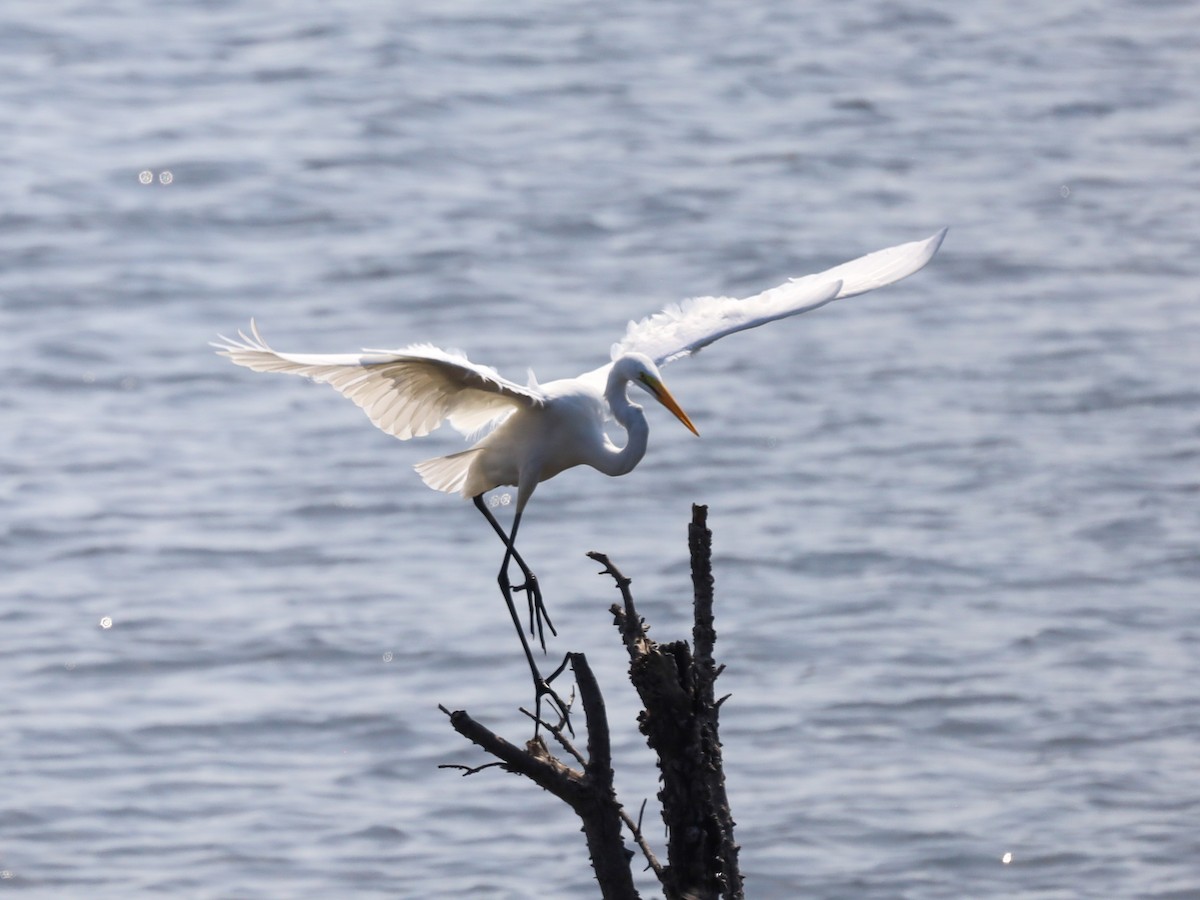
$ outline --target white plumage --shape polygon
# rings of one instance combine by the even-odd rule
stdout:
[[[514,548],[522,512],[537,484],[572,466],[588,465],[608,475],[623,475],[636,466],[646,451],[649,427],[641,407],[628,400],[627,387],[636,384],[660,402],[694,433],[696,429],[663,384],[657,367],[691,354],[729,334],[816,309],[822,305],[894,283],[924,267],[936,253],[946,233],[945,228],[929,238],[874,252],[817,274],[798,278],[749,298],[706,297],[688,300],[627,326],[625,336],[611,348],[612,361],[576,378],[523,386],[457,352],[417,343],[398,350],[365,350],[360,354],[332,355],[281,353],[268,346],[252,320],[251,334],[213,344],[234,363],[258,371],[301,375],[330,385],[361,407],[376,426],[402,440],[425,435],[447,422],[466,436],[490,429],[471,449],[418,463],[416,468],[428,487],[471,497],[506,545],[499,580],[531,668],[538,696],[549,695],[565,714],[562,703],[540,677],[512,602],[511,590],[526,590],[539,637],[545,613],[533,574]],[[518,488],[513,525],[507,535],[481,501],[482,493],[507,483]],[[604,430],[610,417],[627,431],[624,446],[615,445]],[[506,574],[510,559],[519,565],[527,581],[514,589]]]
[[[614,446],[607,444],[601,428],[589,427],[618,411],[606,397],[613,362],[572,379],[522,387],[489,367],[473,363],[463,353],[418,343],[396,350],[365,350],[358,354],[300,354],[279,352],[269,347],[252,321],[250,334],[214,345],[233,362],[256,371],[301,375],[330,385],[357,404],[377,427],[402,440],[425,435],[447,422],[465,436],[496,427],[508,433],[499,440],[492,431],[471,451],[418,463],[417,470],[432,489],[473,495],[507,483],[519,484],[519,512],[538,482],[574,464],[630,470],[629,460],[613,461]],[[921,269],[934,256],[946,233],[945,228],[928,239],[883,249],[817,274],[801,277],[748,298],[704,297],[687,300],[627,326],[626,334],[611,350],[612,361],[637,353],[650,359],[645,373],[662,385],[656,367],[688,355],[729,334],[816,309],[832,301],[851,297],[895,282]],[[534,446],[516,432],[537,430],[549,437],[554,430],[544,427],[546,420],[563,420],[564,415],[572,427],[556,431],[595,446]],[[512,453],[519,445],[531,458],[526,465],[497,465],[499,456]],[[484,478],[484,468],[537,479],[521,483]],[[505,428],[507,419],[524,410],[519,422]],[[641,384],[635,372],[628,382]]]
[[[894,283],[922,269],[935,255],[947,231],[943,229],[930,238],[877,251],[822,272],[797,278],[748,298],[710,297],[695,298],[671,305],[661,312],[629,324],[624,338],[612,347],[612,358],[627,352],[641,352],[653,359],[659,366],[695,352],[729,334],[814,310],[834,300],[848,298]]]
[[[235,363],[257,371],[301,375],[332,386],[363,409],[375,426],[402,440],[423,436],[438,428],[445,420],[463,434],[472,434],[519,407],[541,405],[541,392],[523,387],[500,376],[494,369],[472,363],[463,353],[441,349],[428,344],[416,344],[397,350],[365,350],[358,354],[298,354],[277,352],[268,346],[252,320],[250,337],[239,331],[239,341],[222,337],[218,351]]]

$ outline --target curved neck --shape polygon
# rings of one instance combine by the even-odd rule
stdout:
[[[624,447],[619,449],[609,441],[605,441],[604,450],[592,464],[597,469],[609,475],[616,476],[627,474],[641,461],[647,449],[649,429],[647,421],[641,407],[628,399],[627,390],[629,379],[618,373],[615,368],[609,373],[605,397],[614,418],[625,430],[627,438]]]

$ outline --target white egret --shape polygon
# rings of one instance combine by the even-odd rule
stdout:
[[[625,337],[611,348],[611,362],[575,378],[521,385],[457,352],[417,343],[397,350],[365,350],[360,354],[338,355],[279,353],[268,346],[252,320],[251,334],[213,344],[234,363],[257,371],[295,374],[329,384],[362,408],[377,427],[402,440],[425,435],[447,422],[465,436],[492,429],[468,450],[418,463],[415,468],[429,488],[471,498],[506,546],[498,580],[530,666],[538,701],[548,694],[566,716],[564,706],[539,673],[512,599],[512,590],[527,592],[531,624],[545,649],[542,621],[556,633],[545,611],[535,576],[514,548],[523,511],[538,484],[573,466],[588,465],[612,477],[631,472],[646,452],[649,428],[642,408],[628,399],[627,390],[631,384],[649,393],[695,434],[696,428],[664,385],[658,367],[693,353],[727,335],[815,309],[830,302],[889,285],[922,269],[939,250],[946,228],[929,238],[877,251],[825,271],[799,278],[746,299],[707,297],[689,300],[628,326]],[[506,533],[482,501],[485,493],[502,485],[515,485],[517,494],[511,529]],[[615,445],[604,430],[610,418],[627,432],[623,447]],[[515,560],[526,581],[511,586],[508,567]]]

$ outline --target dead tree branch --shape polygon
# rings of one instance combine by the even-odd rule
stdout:
[[[621,811],[613,787],[610,741],[605,705],[597,683],[584,654],[573,653],[568,656],[575,677],[584,711],[588,736],[587,759],[582,771],[568,766],[552,755],[541,737],[535,737],[519,748],[474,720],[464,711],[447,712],[453,729],[498,759],[505,770],[525,776],[569,805],[581,819],[595,873],[604,900],[627,900],[638,897],[629,863],[633,853],[624,846]],[[570,746],[567,751],[578,759],[579,753]]]
[[[695,653],[682,641],[659,645],[648,637],[644,620],[636,613],[628,581],[603,554],[593,556],[615,580],[624,602],[611,608],[630,658],[630,677],[645,707],[638,724],[658,758],[662,784],[659,795],[668,832],[668,860],[662,879],[667,897],[722,898],[740,900],[744,895],[733,832],[734,825],[726,794],[718,729],[719,703],[714,700],[713,686],[719,673],[712,656],[715,637],[712,609],[711,533],[706,526],[707,508],[696,505],[688,532],[695,605],[693,636]]]
[[[636,824],[619,804],[614,791],[609,724],[602,694],[583,653],[568,653],[583,708],[588,737],[585,756],[558,726],[541,723],[580,768],[575,768],[557,759],[537,733],[522,749],[506,741],[462,711],[446,712],[454,729],[500,761],[475,767],[454,766],[472,775],[493,765],[526,777],[570,805],[580,817],[602,896],[608,900],[638,898],[629,865],[633,855],[621,838],[624,823],[671,900],[742,900],[744,895],[723,774],[717,715],[724,698],[714,700],[714,684],[722,669],[714,664],[713,583],[711,564],[711,535],[706,524],[706,507],[694,506],[689,536],[695,609],[692,650],[684,640],[660,645],[648,637],[649,628],[637,612],[627,578],[602,553],[589,554],[615,582],[623,600],[611,608],[630,659],[629,676],[645,707],[637,722],[657,756],[662,786],[658,794],[667,831],[667,865],[660,863],[642,833],[640,813]]]

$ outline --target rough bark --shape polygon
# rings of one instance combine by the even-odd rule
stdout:
[[[522,750],[474,720],[465,711],[447,712],[455,730],[498,759],[502,768],[528,778],[569,805],[580,816],[596,878],[604,900],[629,900],[640,896],[634,886],[630,864],[633,853],[625,847],[622,832],[622,812],[613,788],[610,741],[605,705],[597,683],[584,654],[573,653],[568,656],[578,686],[588,733],[588,758],[584,758],[573,746],[560,725],[546,725],[547,729],[583,767],[582,772],[553,757],[541,736],[534,736]],[[466,768],[465,774],[473,774],[486,767]]]
[[[694,597],[693,651],[683,640],[659,645],[648,637],[645,622],[637,615],[629,590],[629,582],[604,557],[596,557],[616,579],[624,604],[611,607],[630,658],[630,677],[645,707],[639,718],[639,727],[658,757],[662,786],[658,796],[668,833],[667,863],[661,878],[667,898],[743,898],[743,885],[738,863],[738,848],[733,835],[734,823],[726,795],[718,723],[721,700],[715,700],[714,684],[721,671],[713,661],[714,630],[712,608],[711,533],[707,528],[707,507],[694,506],[689,536]]]
[[[648,626],[636,611],[629,582],[603,554],[590,553],[614,579],[623,599],[611,608],[630,659],[629,677],[644,704],[638,726],[657,755],[662,787],[658,794],[667,831],[667,865],[659,863],[640,828],[620,806],[613,788],[609,726],[602,694],[583,653],[567,654],[578,688],[588,736],[586,757],[570,742],[568,722],[540,723],[581,768],[573,768],[555,757],[537,732],[522,750],[460,712],[446,712],[454,729],[499,760],[479,767],[455,766],[470,775],[495,765],[526,777],[567,803],[580,816],[602,898],[620,900],[638,897],[630,865],[633,853],[624,846],[622,824],[628,829],[671,900],[740,900],[744,896],[723,772],[717,717],[724,698],[715,699],[714,684],[723,667],[714,665],[713,584],[711,564],[711,534],[706,525],[706,507],[694,506],[689,536],[695,609],[692,650],[684,640],[659,645],[648,636]]]

